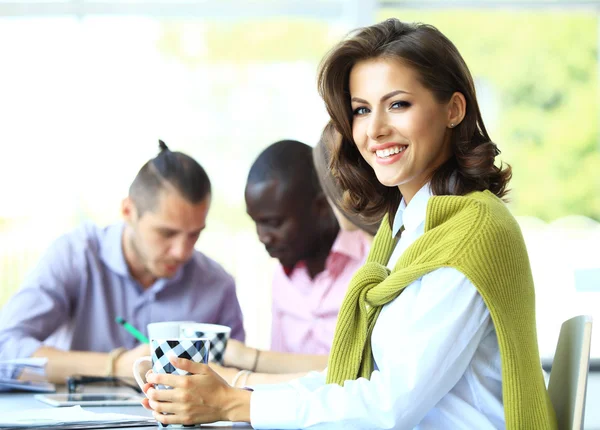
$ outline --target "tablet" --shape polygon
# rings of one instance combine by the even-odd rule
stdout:
[[[33,396],[38,400],[53,406],[72,406],[76,405],[87,406],[106,406],[129,405],[134,405],[139,406],[141,401],[144,397],[133,394],[109,393],[74,393],[70,394],[63,393],[59,394],[40,394]]]

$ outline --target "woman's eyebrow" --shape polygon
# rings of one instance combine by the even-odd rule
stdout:
[[[409,92],[402,90],[396,90],[389,93],[388,93],[381,97],[380,102],[383,102],[399,94],[410,94]],[[355,102],[369,104],[367,101],[358,97],[352,97],[350,101]]]

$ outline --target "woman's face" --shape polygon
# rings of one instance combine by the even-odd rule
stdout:
[[[379,181],[386,186],[398,186],[407,203],[422,186],[429,181],[435,169],[445,162],[451,155],[449,132],[451,114],[450,103],[438,103],[431,91],[427,89],[419,82],[417,72],[398,61],[391,59],[378,58],[358,62],[350,72],[349,85],[353,114],[352,128],[354,141],[362,156],[373,169]]]

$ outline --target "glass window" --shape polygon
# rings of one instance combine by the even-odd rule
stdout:
[[[51,240],[86,219],[103,224],[119,219],[119,204],[138,168],[157,152],[157,139],[198,159],[208,171],[214,186],[213,208],[197,247],[221,263],[236,277],[252,343],[268,346],[269,307],[255,307],[256,302],[269,302],[272,262],[261,247],[244,207],[243,189],[248,169],[261,149],[279,139],[292,138],[314,145],[328,117],[316,90],[316,69],[322,56],[351,26],[337,14],[361,11],[336,0],[311,1],[299,7],[285,3],[276,9],[278,16],[263,15],[277,1],[262,0],[252,12],[241,7],[234,19],[218,16],[218,4],[206,8],[207,14],[185,14],[203,1],[178,2],[179,9],[139,0],[124,2],[77,2],[81,17],[63,1],[0,2],[0,41],[1,62],[0,105],[2,148],[0,175],[3,190],[0,202],[0,307],[15,290]],[[528,9],[513,1],[464,2],[463,9],[451,9],[439,0],[420,2],[401,2],[409,6],[379,9],[373,19],[360,15],[364,25],[393,15],[407,21],[421,21],[436,25],[458,46],[474,76],[487,129],[502,151],[501,158],[514,167],[510,207],[521,224],[530,254],[537,294],[540,347],[544,357],[553,353],[561,321],[584,312],[599,318],[600,188],[598,14],[584,9],[560,9],[557,2],[550,11],[527,1]],[[592,355],[600,359],[600,331],[593,332]],[[287,9],[298,15],[282,15]],[[160,17],[160,10],[172,18]]]
[[[304,19],[272,19],[239,21],[224,25],[217,22],[193,20],[167,20],[139,17],[85,17],[79,20],[72,18],[7,18],[0,21],[0,39],[14,42],[0,45],[4,79],[0,80],[0,114],[3,119],[3,155],[0,159],[0,181],[6,185],[0,205],[0,304],[12,294],[50,241],[86,219],[105,224],[119,219],[119,205],[139,167],[158,151],[158,138],[162,139],[173,149],[189,153],[205,167],[213,183],[214,195],[207,227],[197,247],[224,265],[237,279],[240,298],[252,334],[252,322],[270,318],[269,298],[273,264],[257,239],[252,222],[245,213],[243,191],[249,166],[261,150],[275,141],[289,137],[314,145],[328,117],[316,90],[316,68],[324,53],[342,34],[324,21]],[[266,295],[263,308],[253,306],[259,295]],[[268,329],[262,339],[268,343]]]

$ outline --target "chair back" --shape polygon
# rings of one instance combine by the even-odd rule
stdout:
[[[562,324],[551,370],[548,388],[549,396],[556,412],[559,430],[583,430],[591,341],[592,317],[587,315],[580,315],[567,320]]]

